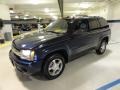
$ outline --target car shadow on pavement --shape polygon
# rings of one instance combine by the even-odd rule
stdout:
[[[96,69],[93,68],[97,65],[93,65],[100,61],[104,60],[104,58],[109,56],[112,52],[110,50],[106,50],[105,54],[103,55],[96,55],[95,52],[91,51],[92,52],[88,53],[85,55],[71,62],[67,63],[65,69],[62,75],[58,78],[54,80],[49,80],[43,79],[45,78],[41,75],[37,76],[39,75],[30,76],[28,75],[24,75],[20,73],[17,71],[16,70],[16,75],[18,78],[22,83],[28,90],[72,90],[81,86],[91,78],[95,78],[94,77],[96,74]],[[102,70],[100,69],[98,67],[98,70],[100,70],[99,75],[102,74]]]

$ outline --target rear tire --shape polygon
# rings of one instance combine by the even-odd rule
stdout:
[[[102,40],[98,48],[97,50],[96,48],[96,53],[99,55],[101,55],[105,53],[107,44],[106,40]]]
[[[54,54],[52,55],[48,58],[47,59],[43,67],[43,73],[45,77],[46,78],[50,80],[51,80],[55,79],[61,75],[64,70],[65,66],[65,60],[63,56],[59,54]]]

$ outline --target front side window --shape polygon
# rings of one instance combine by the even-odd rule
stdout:
[[[88,30],[88,25],[86,20],[83,21],[82,20],[79,24],[81,32],[82,30],[83,32]]]
[[[88,25],[86,20],[80,20],[76,22],[75,25],[75,30],[78,32],[83,32],[87,31],[88,27]]]
[[[60,19],[61,20],[57,20],[49,24],[45,29],[47,32],[62,33],[66,33],[67,31],[68,25],[66,20]]]
[[[68,23],[68,28],[69,32],[75,33],[79,33],[84,32],[88,30],[88,20],[86,19],[75,19],[77,20],[72,19],[74,20],[69,20]]]

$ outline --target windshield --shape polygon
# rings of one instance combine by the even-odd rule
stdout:
[[[47,32],[60,33],[66,33],[67,32],[68,24],[67,26],[67,21],[62,19],[58,20],[57,20],[49,24],[45,29]]]

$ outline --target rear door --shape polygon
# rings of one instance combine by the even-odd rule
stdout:
[[[100,26],[99,22],[97,18],[92,18],[88,20],[89,24],[88,35],[90,39],[91,40],[87,42],[89,42],[89,46],[90,48],[95,47],[97,46],[99,41],[99,38],[100,34],[99,36],[100,30]]]

